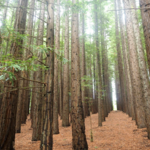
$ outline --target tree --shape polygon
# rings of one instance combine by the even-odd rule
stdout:
[[[43,125],[41,142],[40,149],[43,150],[52,150],[53,146],[53,96],[54,78],[54,0],[47,0],[48,13],[47,15],[48,19],[47,30],[47,46],[48,50],[46,54],[47,55],[46,59],[46,63],[47,69],[45,73],[45,84],[46,82],[45,91],[45,112],[43,115],[45,116],[43,120]]]
[[[133,89],[133,98],[135,101],[135,107],[136,107],[135,111],[136,121],[139,128],[142,128],[146,126],[145,121],[145,113],[143,105],[144,103],[144,99],[142,89],[142,83],[140,75],[140,71],[139,67],[137,51],[136,47],[135,38],[133,27],[132,21],[131,14],[129,10],[126,10],[126,16],[127,34],[129,46],[129,59],[130,69],[130,73]],[[129,8],[129,4],[128,0],[124,0],[124,3],[125,9],[128,8]]]
[[[122,106],[122,110],[127,113],[128,113],[127,101],[125,91],[125,85],[124,81],[125,83],[124,76],[124,70],[123,65],[121,52],[120,45],[119,33],[118,22],[117,11],[115,11],[115,17],[116,33],[116,38],[117,54],[118,66],[119,76],[120,84],[121,96]],[[115,8],[117,8],[116,5],[116,1],[114,1],[115,5]]]
[[[78,7],[77,6],[77,1],[75,0],[72,1],[73,5],[72,20],[72,25],[71,44],[71,106],[72,124],[72,148],[73,150],[84,149],[88,150],[87,140],[86,142],[85,127],[84,121],[83,108],[81,98],[81,84],[79,70],[80,72],[79,54],[79,46],[78,27],[78,13],[76,12]]]
[[[98,18],[97,9],[98,11],[97,6],[97,0],[95,0],[94,9],[95,7],[95,34],[96,50],[96,61],[98,69],[98,80],[99,78],[98,83],[98,90],[99,88],[98,95],[98,125],[101,126],[102,126],[102,110],[103,112],[102,108],[103,110],[102,101],[102,94],[101,96],[102,92],[101,94],[102,89],[101,84],[102,84],[101,73],[100,57],[99,52],[99,46],[98,31]]]
[[[150,121],[149,117],[150,113],[149,112],[150,106],[149,102],[150,96],[150,87],[149,80],[147,72],[146,64],[144,55],[144,51],[142,45],[142,43],[140,35],[140,31],[138,23],[137,15],[135,10],[133,10],[131,11],[133,24],[135,36],[136,43],[138,55],[138,59],[139,63],[140,73],[142,80],[144,99],[145,105],[143,106],[145,111],[145,115],[146,121],[148,132],[148,138],[150,138]],[[133,0],[130,1],[130,6],[133,7],[135,7],[135,1]]]
[[[148,35],[148,34],[150,31],[150,12],[149,8],[146,7],[149,7],[148,3],[150,2],[147,0],[140,0],[141,15],[142,17],[143,29],[145,38],[145,42],[147,55],[147,58],[149,70],[150,73],[150,39]]]
[[[2,104],[1,106],[0,125],[0,148],[4,150],[12,150],[14,149],[15,133],[16,119],[16,115],[18,95],[18,85],[19,81],[20,71],[13,69],[13,72],[16,78],[16,80],[14,79],[11,81],[7,81],[5,82],[5,86],[9,86],[14,88],[5,88],[7,92],[7,90],[11,89],[9,93],[8,91],[5,95],[4,93]],[[26,9],[28,1],[29,0],[21,0],[18,6],[20,6],[23,8],[18,8],[16,12],[16,18],[14,27],[16,31],[17,32],[22,35],[25,31],[26,17]],[[11,44],[11,49],[10,51],[14,58],[20,60],[22,59],[22,51],[23,39],[21,38]]]
[[[54,84],[55,82],[54,87],[54,98],[53,113],[53,120],[54,118],[53,123],[54,123],[53,130],[54,130],[53,132],[54,134],[58,134],[59,132],[58,117],[58,105],[59,107],[58,103],[59,105],[58,89],[58,55],[57,57],[58,53],[58,52],[60,48],[60,0],[57,0],[57,12],[56,25],[56,29],[55,44],[55,51],[54,58],[55,56],[54,61]]]
[[[26,94],[27,95],[26,91],[25,89],[23,94],[23,90],[21,90],[19,91],[18,102],[17,109],[16,124],[16,133],[20,133],[21,131],[21,118],[23,118],[24,112],[22,116],[22,111],[25,112],[22,110],[25,110],[21,107],[23,107],[23,102],[26,102],[27,100]],[[28,33],[30,36],[28,40],[28,44],[31,45],[32,39],[31,35],[32,36],[33,20],[33,15],[29,15],[28,28]],[[35,0],[32,0],[30,6],[31,10],[30,8],[30,14],[34,14],[34,10]],[[22,79],[19,83],[19,86],[22,87],[23,87],[23,83],[25,88],[26,86],[27,88],[28,84],[27,82],[29,81],[23,80]],[[23,120],[26,121],[26,114],[24,118]],[[24,75],[23,71],[21,76],[23,77]],[[28,57],[29,52],[26,52],[27,54]],[[22,96],[24,96],[23,99],[22,101]],[[28,72],[25,73],[28,74]]]
[[[123,15],[121,10],[119,12],[119,20],[120,28],[121,36],[121,40],[123,56],[124,72],[125,75],[126,73],[126,77],[124,74],[125,87],[125,91],[127,94],[127,103],[126,107],[128,107],[128,112],[129,116],[131,116],[135,119],[133,104],[132,90],[131,83],[130,75],[129,70],[129,65],[127,53],[128,49],[127,51],[126,41],[124,35],[125,37],[125,32],[123,27],[124,27],[123,23],[122,16]],[[118,8],[120,9],[122,9],[120,1],[118,1]]]
[[[33,128],[32,141],[35,141],[40,140],[40,137],[42,133],[42,127],[41,129],[42,125],[42,122],[41,124],[42,118],[42,96],[43,98],[42,92],[42,88],[39,87],[42,87],[41,83],[35,83],[35,87],[34,89],[36,92],[34,96],[35,98],[34,109],[33,116],[32,120],[33,118]],[[38,30],[38,34],[39,32],[37,39],[37,46],[39,46],[43,45],[43,40],[44,26],[44,22],[41,20],[40,19]],[[42,82],[42,70],[40,67],[36,72],[35,76],[35,80],[38,81]],[[43,53],[42,53],[39,48],[37,52],[37,57],[38,61],[35,63],[40,65],[42,61],[43,55],[42,57]],[[41,7],[40,18],[43,19],[44,19],[45,11],[45,3],[41,3]]]
[[[81,54],[82,52],[81,61],[81,78],[87,77],[86,76],[86,62],[85,58],[86,60],[85,51],[85,9],[84,11],[85,7],[84,9],[85,5],[83,0],[83,9],[81,14],[82,24],[81,31],[82,29],[81,33],[82,31],[82,36],[81,41],[82,39],[81,44]],[[82,89],[82,100],[83,104],[84,116],[85,117],[90,115],[89,109],[89,105],[88,92],[88,88],[83,86]],[[85,80],[81,81],[84,82],[85,82]]]
[[[131,81],[130,70],[129,62],[128,53],[129,49],[128,42],[126,39],[127,39],[126,34],[125,24],[123,27],[123,20],[121,18],[123,17],[121,17],[123,13],[122,14],[122,10],[119,14],[120,29],[122,26],[122,33],[121,38],[124,42],[123,41],[122,47],[125,47],[121,49],[123,49],[123,51],[124,67],[126,71],[126,80],[127,84],[126,89],[128,93],[128,109],[130,109],[130,114],[128,115],[131,115],[134,121],[135,119],[135,112],[134,103],[133,94],[133,90]],[[118,4],[120,9],[121,8],[122,8],[119,2]],[[126,25],[126,20],[125,23]]]
[[[115,65],[115,84],[116,94],[117,106],[117,110],[120,110],[121,112],[122,108],[121,98],[120,89],[120,82],[118,72],[119,74],[118,69],[118,63],[116,60]]]
[[[62,122],[62,126],[66,127],[69,126],[69,63],[68,61],[65,65],[64,63],[63,78],[63,107]],[[67,5],[66,4],[65,10],[66,8],[65,19],[65,41],[64,54],[64,58],[68,60],[69,60],[69,15],[68,13],[69,9]]]

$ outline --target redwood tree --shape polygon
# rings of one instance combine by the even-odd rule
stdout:
[[[87,140],[86,142],[85,127],[84,121],[83,108],[81,98],[81,89],[80,72],[79,47],[78,27],[78,15],[77,11],[78,11],[77,3],[78,5],[77,0],[72,0],[73,6],[74,8],[72,14],[72,25],[71,44],[71,102],[72,128],[72,149],[75,150],[83,149],[87,150],[88,149]]]
[[[57,13],[56,22],[55,37],[55,47],[54,62],[54,84],[55,82],[54,87],[54,97],[53,112],[53,132],[54,134],[58,134],[59,132],[58,116],[59,97],[58,94],[59,93],[58,90],[58,55],[57,57],[58,53],[58,52],[60,48],[60,0],[57,0]]]
[[[13,81],[8,81],[5,82],[5,86],[9,86],[14,88],[5,88],[5,90],[12,90],[12,92],[8,92],[5,94],[4,94],[1,107],[0,122],[0,149],[5,150],[12,150],[14,149],[15,133],[16,119],[16,115],[18,95],[18,91],[19,91],[18,87],[20,72],[13,69],[13,71],[12,71],[16,77],[16,81],[14,78]],[[28,0],[21,0],[19,4],[18,2],[18,6],[21,6],[21,8],[18,8],[16,12],[16,18],[14,27],[16,32],[17,32],[22,35],[25,31],[26,19],[26,9],[28,2]],[[11,44],[11,48],[10,51],[14,58],[20,60],[22,59],[22,50],[23,40],[22,38],[18,38],[17,41]],[[12,83],[13,82],[13,85]]]
[[[67,64],[64,64],[63,77],[63,109],[62,122],[62,126],[67,127],[65,126],[69,126],[69,62],[65,63]],[[69,15],[68,13],[69,9],[67,5],[66,5],[65,9],[66,7],[65,26],[65,42],[64,53],[64,57],[68,60],[69,60]]]
[[[45,110],[43,115],[45,116],[43,120],[43,125],[41,142],[40,149],[43,150],[52,150],[53,148],[53,96],[54,78],[54,0],[48,0],[46,1],[47,3],[48,11],[47,15],[48,19],[47,30],[47,46],[48,52],[45,54],[47,55],[46,59],[46,63],[47,69],[45,73],[45,84],[46,82],[45,89],[45,98],[44,100],[45,102],[44,107],[45,105]]]

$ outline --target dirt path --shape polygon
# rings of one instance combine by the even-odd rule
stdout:
[[[128,115],[119,111],[114,111],[109,114],[108,118],[106,118],[106,122],[104,122],[102,127],[97,127],[97,114],[92,115],[92,126],[93,130],[94,142],[90,142],[90,119],[88,116],[85,121],[86,127],[86,134],[89,147],[89,150],[150,150],[150,140],[148,140],[147,136],[146,129],[137,129],[135,122],[131,120]],[[32,130],[30,127],[31,123],[29,119],[27,119],[27,123],[26,125],[22,125],[22,133],[18,134],[16,134],[16,139],[15,146],[16,150],[39,150],[39,147],[40,141],[34,142],[31,141],[32,135]],[[54,146],[53,150],[70,150],[72,149],[71,145],[72,135],[71,131],[71,127],[69,127],[65,128],[61,127],[61,122],[59,119],[60,130],[60,134],[56,135],[54,135]]]

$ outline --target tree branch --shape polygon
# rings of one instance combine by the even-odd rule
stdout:
[[[29,88],[35,88],[33,87],[21,87],[23,88],[19,87],[18,88],[12,89],[12,90],[0,93],[0,95],[1,95],[11,92],[18,90],[27,90]],[[43,87],[34,87],[37,88],[45,88]],[[7,87],[6,85],[5,87]],[[8,87],[10,87],[9,85]]]
[[[111,10],[106,10],[109,11],[118,11],[125,10],[136,9],[145,10],[146,9],[150,9],[150,7],[146,7],[144,8],[131,8],[123,9]]]
[[[34,82],[40,83],[46,85],[46,83],[34,80],[31,80],[20,76],[22,79]]]

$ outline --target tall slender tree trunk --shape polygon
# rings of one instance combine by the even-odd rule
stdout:
[[[105,93],[106,101],[108,105],[107,107],[108,111],[108,113],[112,110],[111,106],[112,102],[110,95],[111,95],[111,89],[109,88],[111,88],[110,84],[111,86],[109,77],[108,62],[108,58],[107,47],[107,43],[105,39],[104,43],[103,56],[104,60],[103,58],[104,67],[104,70],[105,82],[104,86],[105,84]]]
[[[90,62],[89,73],[90,79],[91,77],[90,86],[88,90],[89,90],[89,104],[90,114],[92,112],[93,106],[94,105],[93,98],[93,82],[92,69],[92,62],[91,64],[92,59],[92,55],[90,55],[90,60],[89,58]]]
[[[36,16],[34,8],[35,8],[35,0],[31,0],[30,4],[30,8],[31,8],[29,12],[28,25],[28,29],[27,34],[29,35],[28,40],[28,42],[29,50],[31,50],[26,52],[26,57],[27,57],[32,54],[31,53],[30,51],[32,51],[32,47],[33,43],[34,40],[32,36],[34,36],[35,24],[33,27],[33,23],[34,15]],[[28,90],[26,94],[26,99],[28,102],[27,107],[28,108],[27,111],[28,114],[29,105],[30,101],[29,102],[28,97],[30,100],[30,95],[29,97],[30,92]],[[30,71],[28,71],[27,74],[27,78],[30,78],[30,76],[33,77],[31,74],[33,73]],[[29,84],[33,85],[34,84],[28,81],[26,82],[26,86],[29,86]]]
[[[146,7],[149,7],[149,0],[139,0],[140,2],[141,14],[142,18],[143,28],[145,39],[146,46],[147,58],[149,71],[150,73],[150,40],[149,36],[150,30],[150,9]]]
[[[127,72],[126,74],[127,88],[129,96],[128,106],[129,105],[131,105],[130,108],[132,119],[135,120],[135,100],[133,98],[133,89],[131,79],[130,70],[129,59],[128,55],[129,49],[127,38],[125,35],[126,35],[125,32],[126,34],[125,26],[123,29],[123,35],[124,35],[123,37],[125,49],[123,52],[125,62],[126,72]]]
[[[123,66],[122,57],[120,45],[119,31],[118,24],[118,20],[117,11],[115,11],[115,18],[116,34],[116,38],[117,54],[118,65],[119,75],[120,84],[121,94],[121,99],[123,100],[120,100],[124,103],[122,103],[123,111],[126,112],[127,112],[127,101],[125,91],[125,85],[124,74],[124,70]],[[115,9],[117,8],[116,3],[117,5],[117,1],[116,0],[114,1],[115,5]]]
[[[93,50],[93,74],[94,82],[93,80],[94,88],[94,105],[92,111],[92,113],[97,113],[98,111],[98,101],[97,97],[96,84],[96,76],[95,67],[96,69],[95,64],[95,53]]]
[[[150,139],[150,117],[149,119],[150,111],[149,113],[150,107],[150,102],[149,104],[150,96],[150,87],[149,80],[147,72],[146,64],[144,55],[144,51],[142,45],[142,43],[140,35],[140,31],[138,23],[137,14],[135,10],[133,10],[131,11],[133,24],[135,36],[137,49],[138,55],[139,64],[141,77],[142,79],[142,83],[144,84],[142,84],[145,102],[144,108],[145,112],[146,121],[148,132],[148,136]],[[130,7],[135,7],[135,0],[131,0],[130,3]]]
[[[60,61],[59,66],[59,105],[60,119],[64,118],[63,117],[63,94],[64,88],[63,90],[64,81],[63,83],[64,77],[63,72],[64,74],[63,69],[63,65],[62,61]],[[62,27],[62,42],[61,49],[64,49],[64,32]],[[60,50],[60,54],[62,58],[63,54]],[[65,58],[65,53],[64,56]],[[68,84],[69,87],[69,82]],[[68,77],[69,78],[69,74]],[[69,81],[69,79],[67,80]]]
[[[8,9],[8,7],[7,7],[9,3],[9,0],[6,0],[5,2],[6,8],[5,8],[3,17],[2,22],[2,26],[0,28],[0,44],[1,45],[3,41],[1,37],[1,28],[5,27],[6,25],[6,21]],[[1,51],[1,56],[3,53],[3,49],[1,47],[0,45],[0,47]],[[7,54],[6,51],[5,54]]]
[[[45,84],[46,82],[45,91],[45,104],[46,108],[45,109],[45,113],[44,115],[45,117],[43,121],[44,121],[43,129],[40,148],[42,150],[52,150],[53,148],[53,96],[54,78],[54,0],[47,0],[48,12],[47,16],[48,16],[47,34],[47,46],[49,50],[47,53],[46,62],[47,67],[48,69],[45,73]]]
[[[142,83],[140,75],[140,71],[139,67],[137,51],[136,46],[135,40],[135,36],[133,28],[132,20],[130,11],[128,10],[126,10],[126,18],[127,32],[129,47],[129,55],[130,73],[133,89],[133,98],[135,101],[136,107],[135,111],[136,119],[137,124],[139,128],[142,128],[146,126],[145,121],[145,116],[144,105],[144,100],[142,88]],[[128,0],[124,0],[124,3],[125,9],[128,8],[129,8],[129,4]]]
[[[14,83],[13,85],[17,90],[10,92],[4,95],[1,107],[0,122],[0,149],[5,150],[14,150],[15,133],[16,119],[16,115],[18,96],[18,84],[20,73],[20,71],[15,71],[14,69],[13,73],[15,74],[16,78],[17,79],[12,82]],[[16,15],[15,28],[20,34],[24,34],[25,30],[26,18],[26,9],[28,1],[26,0],[22,0],[21,2],[20,0],[20,5],[18,5],[22,7],[22,9],[17,9]],[[19,40],[15,43],[12,43],[10,52],[14,57],[14,58],[22,60],[22,53],[21,51],[23,43],[23,39],[17,39]],[[8,81],[4,84],[12,86],[11,85],[13,84],[9,81]],[[9,88],[5,90],[10,90],[10,88]],[[21,44],[18,44],[19,43]]]
[[[72,149],[75,150],[83,149],[87,150],[88,149],[87,140],[86,142],[85,128],[84,119],[82,102],[81,97],[81,89],[80,72],[79,47],[78,27],[78,14],[77,12],[73,12],[72,15],[72,25],[71,44],[71,51],[72,49],[71,56],[71,108],[72,114],[71,112],[72,118]],[[77,2],[76,0],[72,0],[74,7],[77,8]]]
[[[10,41],[9,40],[8,38],[6,46],[5,55],[7,54],[9,46]],[[12,26],[14,18],[15,10],[15,8],[12,13],[12,18],[11,19],[10,26]],[[8,36],[9,38],[10,36],[10,32]]]
[[[62,126],[67,127],[65,126],[69,126],[69,63],[68,61],[65,65],[64,63],[63,78],[63,115]],[[69,60],[69,12],[68,14],[69,9],[67,5],[65,8],[66,8],[65,24],[65,40],[64,55],[65,59]]]
[[[124,37],[122,38],[124,38],[125,50],[123,53],[124,57],[125,55],[125,59],[127,62],[126,61],[127,73],[127,82],[129,83],[128,87],[129,86],[130,95],[131,95],[130,97],[131,99],[129,100],[132,100],[128,102],[130,103],[131,101],[131,111],[133,120],[135,120],[136,105],[135,102],[133,95],[134,94],[133,91],[133,87],[132,83],[131,72],[130,74],[131,68],[129,58],[129,40],[128,42],[127,37],[126,30],[127,32],[127,27],[126,18],[125,21],[125,27],[124,25],[123,29],[124,27],[123,32]],[[126,16],[126,14],[124,10],[124,15]],[[124,9],[124,7],[122,8]]]
[[[19,91],[18,104],[17,109],[16,124],[16,132],[19,133],[21,132],[21,122],[22,112],[22,108],[23,102],[27,101],[27,95],[26,97],[27,92],[25,89],[24,91],[22,90]],[[31,37],[32,35],[32,31],[33,21],[33,17],[34,16],[30,15],[29,15],[28,28],[28,33]],[[32,0],[30,5],[30,8],[33,8],[29,10],[31,11],[29,12],[32,14],[34,13],[34,10],[35,0]],[[22,87],[23,87],[23,83],[25,88],[26,87],[29,85],[24,83],[26,83],[29,81],[22,80],[19,82],[19,86]],[[29,37],[28,42],[29,45],[31,45],[31,41],[32,39],[33,38]],[[24,76],[23,72],[21,76],[23,77]],[[26,70],[25,73],[27,73]],[[22,96],[24,95],[25,97]],[[26,121],[26,116],[25,119]]]
[[[17,109],[16,120],[16,133],[20,133],[21,131],[21,120],[22,106],[22,98],[23,90],[19,90],[18,99]],[[23,87],[23,80],[20,80],[19,82],[19,86],[20,88]],[[21,72],[21,76],[23,76],[23,72]]]
[[[100,61],[102,65],[101,66],[102,70],[101,68],[102,79],[101,79],[100,83],[102,86],[102,92],[101,92],[103,96],[102,97],[102,105],[103,109],[102,112],[102,121],[105,121],[105,117],[107,117],[109,111],[108,104],[108,100],[107,95],[108,93],[106,91],[106,67],[105,69],[106,65],[105,50],[105,43],[104,36],[105,38],[104,31],[105,33],[104,29],[105,31],[104,26],[104,20],[103,15],[102,4],[103,0],[100,0],[100,14],[99,12],[100,18],[100,33],[101,49]]]
[[[86,67],[85,64],[86,66],[85,59],[85,36],[84,38],[85,30],[84,32],[85,28],[84,30],[85,26],[85,18],[84,20],[85,16],[83,11],[81,15],[82,21],[82,40],[81,38],[82,42],[81,51],[82,55],[81,59],[82,57],[81,62],[81,78],[85,76],[86,74]],[[86,98],[86,92],[87,92],[85,87],[82,87],[82,99],[84,114],[84,116],[85,118],[87,114],[86,109],[87,109],[86,104],[87,103]],[[84,82],[85,82],[85,80],[81,81]],[[83,2],[84,4],[84,1]]]
[[[2,21],[2,26],[0,28],[0,53],[1,57],[3,54],[7,54],[7,47],[5,51],[4,53],[3,50],[2,46],[3,40],[1,32],[1,30],[4,26],[5,28],[7,15],[8,7],[6,7],[4,11],[4,15]],[[4,89],[4,82],[1,81],[0,87],[0,91],[3,91]],[[1,106],[3,95],[0,95],[0,108]],[[9,0],[8,0],[4,3],[6,3],[6,6],[8,6]],[[8,41],[7,42],[8,44]]]
[[[85,13],[83,10],[81,18],[82,20],[82,45],[81,47],[82,55],[81,59],[82,57],[81,62],[81,78],[86,76],[86,67],[85,52]],[[88,91],[87,87],[82,87],[82,99],[84,111],[84,117],[88,116],[90,115],[89,110],[89,106],[88,95]],[[85,80],[81,81],[84,82],[85,82]],[[83,3],[83,8],[84,6],[84,5]],[[84,1],[82,2],[84,3]]]
[[[64,62],[60,61],[59,66],[59,105],[60,117],[62,120],[63,112],[63,63]],[[63,53],[61,51],[60,53],[61,57],[63,57]]]
[[[118,67],[118,63],[119,62],[115,61],[115,86],[116,92],[117,106],[117,110],[123,111],[122,110],[121,100],[120,89],[120,83],[119,76]]]
[[[126,54],[127,53],[126,44],[125,39],[124,41],[125,32],[123,32],[123,22],[122,17],[123,13],[122,15],[122,10],[120,10],[119,13],[119,22],[120,26],[121,38],[122,47],[123,55],[124,71],[125,76],[124,74],[125,87],[125,91],[127,94],[127,100],[126,107],[128,108],[128,112],[129,116],[134,116],[134,114],[132,113],[134,113],[132,109],[133,109],[133,105],[132,90],[130,84],[131,84],[130,79],[129,69],[128,58]],[[121,2],[120,1],[116,1],[118,2],[118,8],[121,9],[122,9],[121,4]]]
[[[96,61],[98,69],[98,80],[99,78],[98,85],[98,90],[99,88],[98,93],[98,126],[102,126],[102,113],[103,109],[102,102],[102,94],[101,96],[102,92],[101,94],[102,89],[101,84],[102,86],[101,73],[101,69],[100,60],[99,49],[99,45],[98,30],[98,17],[97,10],[98,12],[97,5],[97,0],[95,0],[94,8],[95,10],[95,32],[96,48]]]
[[[33,91],[35,91],[33,87],[31,90],[31,94],[32,94],[31,97],[31,108],[30,112],[31,124],[31,128],[33,125],[33,118],[32,120],[33,116],[34,109],[35,97],[34,96],[35,92],[32,92]],[[30,78],[32,81],[35,77],[35,72],[31,71],[30,74]],[[32,31],[33,31],[32,36],[34,36],[35,32],[36,23],[34,23]],[[34,83],[32,82],[29,84],[34,87],[36,86],[34,86],[35,82]],[[34,45],[34,40],[32,37],[32,42],[30,43]],[[36,44],[37,46],[38,43],[38,39],[37,37]],[[35,12],[35,17],[36,15],[36,10]],[[38,34],[37,32],[37,36],[38,38]],[[32,48],[31,51],[33,50]]]
[[[34,96],[35,98],[34,108],[33,119],[32,117],[33,121],[33,128],[32,141],[35,141],[40,140],[41,131],[42,111],[42,88],[38,88],[42,85],[39,83],[35,83],[35,87],[34,89],[36,92]],[[41,3],[41,8],[40,17],[42,20],[40,20],[39,26],[38,29],[37,46],[43,45],[43,41],[44,27],[44,22],[42,21],[44,18],[45,10],[45,3]],[[42,70],[40,67],[40,69],[36,71],[35,76],[35,80],[38,81],[42,82]],[[43,58],[42,55],[43,55],[41,51],[39,51],[41,50],[37,51],[37,57],[39,61],[38,61],[35,63],[41,65],[42,59]]]
[[[58,56],[58,52],[60,48],[60,0],[57,0],[57,14],[56,23],[55,44],[54,64],[54,84],[55,82],[54,87],[54,97],[53,112],[53,133],[55,134],[59,134],[58,116],[58,105],[59,107],[58,103],[59,101],[58,92],[58,58],[57,54]]]

